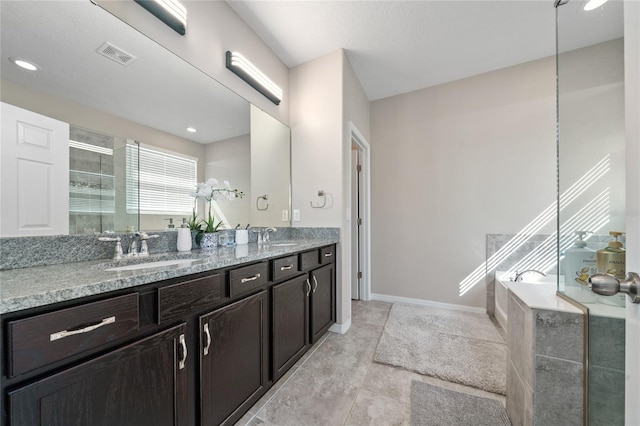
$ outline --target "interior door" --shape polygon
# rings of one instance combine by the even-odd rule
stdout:
[[[1,131],[2,145],[0,161],[1,165],[1,213],[0,234],[4,237],[22,237],[36,235],[51,235],[68,234],[69,226],[69,124],[9,104],[1,103]]]

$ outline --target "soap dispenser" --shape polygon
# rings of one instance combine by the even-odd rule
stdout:
[[[570,249],[565,250],[564,265],[564,269],[565,283],[567,287],[572,285],[579,284],[584,290],[588,290],[588,285],[587,281],[590,275],[597,272],[596,261],[597,254],[595,250],[587,248],[587,244],[584,238],[590,231],[574,231],[578,238]]]
[[[191,230],[187,227],[186,222],[178,229],[177,242],[177,250],[180,252],[190,251],[192,248],[192,243]]]
[[[626,272],[625,269],[625,250],[623,247],[623,243],[618,240],[619,237],[625,233],[616,231],[612,231],[609,233],[614,239],[609,242],[607,247],[597,251],[597,268],[598,272],[612,275],[621,280],[625,279]]]

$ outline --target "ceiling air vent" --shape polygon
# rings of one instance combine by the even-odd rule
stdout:
[[[136,57],[113,45],[108,42],[106,42],[96,50],[96,52],[122,65],[127,65],[136,60]]]

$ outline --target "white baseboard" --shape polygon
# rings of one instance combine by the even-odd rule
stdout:
[[[350,318],[343,324],[334,323],[328,330],[335,333],[344,334],[347,332],[351,325],[351,318]]]
[[[478,313],[486,313],[486,309],[476,307],[438,302],[420,299],[411,298],[381,294],[371,293],[371,300],[383,301],[393,303],[403,303],[419,305],[428,306],[446,309]]]

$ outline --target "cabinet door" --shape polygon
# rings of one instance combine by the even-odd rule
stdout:
[[[231,424],[239,419],[250,406],[254,404],[265,391],[268,384],[268,318],[267,307],[268,293],[266,290],[200,317],[201,343],[201,398],[200,405],[202,425]]]
[[[335,277],[334,264],[329,264],[314,270],[310,274],[312,288],[311,297],[311,325],[311,333],[312,343],[315,343],[328,329],[335,321]]]
[[[8,392],[10,424],[14,426],[57,425],[97,426],[184,425],[188,424],[186,395],[187,370],[179,364],[188,355],[184,344],[185,324],[177,326],[48,377]]]
[[[309,295],[311,288],[307,274],[272,287],[273,371],[274,381],[283,375],[304,353],[308,349],[309,335],[309,323],[308,319],[309,303]]]

